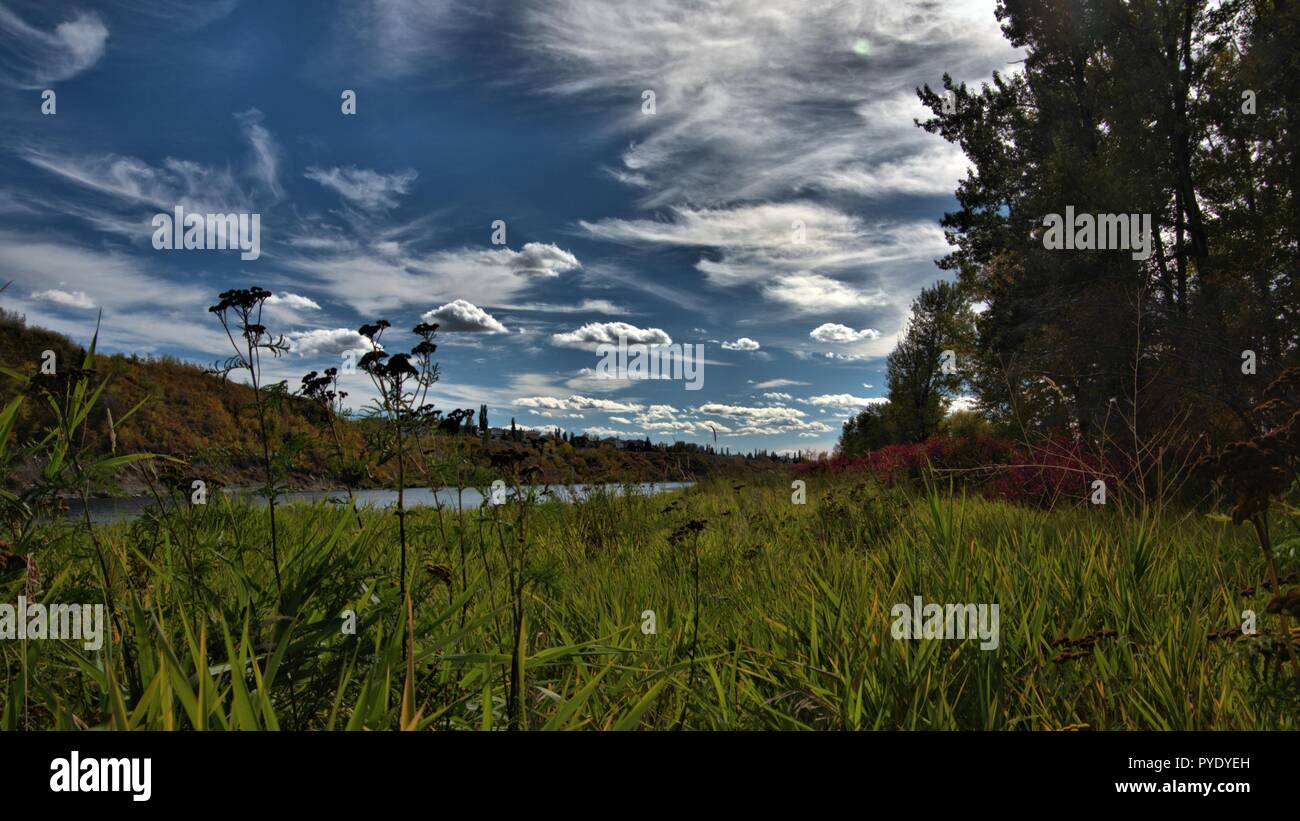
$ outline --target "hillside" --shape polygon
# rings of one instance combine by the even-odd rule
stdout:
[[[196,365],[168,357],[146,358],[118,354],[96,356],[94,381],[106,379],[110,382],[91,420],[90,431],[96,451],[123,453],[150,452],[175,456],[190,463],[189,474],[206,477],[220,484],[249,486],[259,484],[261,447],[252,388],[216,376]],[[459,478],[451,467],[431,468],[415,480],[435,483],[490,482],[502,465],[528,463],[538,467],[540,480],[552,483],[602,481],[676,481],[776,469],[782,464],[772,459],[717,455],[681,442],[648,450],[618,449],[610,442],[573,443],[552,437],[487,441],[471,433],[435,435],[446,448],[430,442],[427,452],[454,454],[461,471]],[[277,442],[300,435],[305,443],[290,472],[289,485],[301,488],[325,488],[339,484],[330,476],[333,444],[328,431],[326,411],[310,401],[290,395],[272,416],[272,434]],[[0,309],[0,363],[29,375],[38,371],[44,350],[54,351],[57,363],[81,363],[86,349],[61,334],[27,324],[22,316]],[[24,406],[14,433],[18,441],[31,441],[49,424],[52,418],[41,402],[28,401]],[[364,452],[376,426],[366,419],[337,420],[346,452]],[[392,465],[372,465],[360,486],[384,485],[392,479]],[[0,402],[14,397],[17,386],[7,379],[0,386]],[[141,401],[143,406],[123,424],[114,424],[110,437],[110,418],[120,420]],[[18,482],[33,475],[34,464],[18,472]],[[122,483],[129,490],[141,489],[128,475]]]

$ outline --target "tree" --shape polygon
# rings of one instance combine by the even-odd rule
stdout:
[[[890,404],[886,402],[869,406],[856,415],[845,421],[837,448],[838,455],[852,456],[863,454],[898,441],[898,436],[893,421]]]
[[[1269,379],[1300,358],[1300,98],[1294,78],[1299,66],[1300,4],[1238,0],[1077,0],[1064,4],[1042,0],[1001,0],[997,12],[1007,39],[1026,53],[1023,72],[971,90],[943,76],[944,96],[926,86],[917,93],[935,116],[917,125],[961,146],[974,168],[955,192],[960,207],[942,220],[954,251],[939,264],[955,272],[966,293],[989,306],[979,317],[970,381],[985,408],[1026,428],[1070,430],[1087,437],[1116,423],[1116,403],[1134,429],[1146,430],[1187,409],[1204,430],[1240,429]],[[1058,250],[1044,248],[1044,219],[1069,207],[1079,214],[1151,215],[1149,257],[1126,249]],[[1259,376],[1243,380],[1241,365],[1246,350],[1254,351]]]
[[[890,417],[888,425],[897,439],[903,441],[922,441],[937,431],[951,398],[960,391],[963,380],[958,366],[963,355],[969,352],[973,334],[973,317],[968,303],[958,287],[948,281],[940,281],[929,288],[924,289],[913,303],[910,320],[898,344],[887,360],[887,378],[889,389],[889,407],[881,413]]]

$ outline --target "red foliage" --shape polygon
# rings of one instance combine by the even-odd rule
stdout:
[[[959,484],[978,487],[988,495],[1035,506],[1046,506],[1058,499],[1081,499],[1089,495],[1093,479],[1105,478],[1112,491],[1116,489],[1114,478],[1127,475],[1124,466],[1114,459],[1103,459],[1077,442],[1060,437],[1031,446],[1020,445],[999,437],[986,436],[962,439],[937,434],[923,442],[891,445],[864,454],[837,457],[796,465],[796,475],[819,473],[839,474],[863,472],[880,483],[918,482],[928,466]]]

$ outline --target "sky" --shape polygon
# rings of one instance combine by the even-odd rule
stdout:
[[[101,349],[210,364],[234,352],[209,308],[222,290],[257,285],[273,292],[263,324],[287,337],[291,352],[266,364],[267,378],[297,385],[304,372],[331,366],[362,345],[355,329],[381,318],[393,323],[384,340],[390,352],[417,342],[407,331],[423,320],[439,322],[440,380],[431,397],[443,409],[489,405],[490,423],[706,444],[738,450],[813,451],[832,448],[845,419],[885,395],[885,364],[919,289],[947,275],[934,265],[949,250],[939,222],[968,166],[959,149],[913,125],[926,115],[915,88],[940,85],[943,72],[972,85],[1018,69],[1018,56],[999,32],[992,0],[933,2],[822,0],[348,0],[344,2],[120,0],[78,3],[0,1],[0,281],[12,281],[0,304],[85,345],[102,310]],[[629,342],[703,344],[702,387],[692,391],[685,380],[601,378],[596,347],[623,334]],[[236,249],[155,249],[155,215],[189,212],[258,214],[260,256],[245,260]],[[374,396],[364,373],[343,385],[359,407]],[[355,93],[355,113],[345,113],[345,91]]]

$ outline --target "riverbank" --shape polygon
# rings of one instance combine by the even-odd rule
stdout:
[[[1262,559],[1247,530],[1176,511],[1135,512],[1092,506],[1037,510],[999,501],[879,486],[843,476],[813,476],[802,505],[786,480],[711,481],[660,496],[599,494],[578,503],[412,508],[405,517],[320,503],[279,508],[274,538],[266,509],[220,500],[94,531],[62,524],[35,558],[42,602],[117,602],[119,636],[102,657],[49,641],[30,662],[35,687],[26,694],[34,727],[393,729],[601,728],[804,729],[1297,729],[1300,712],[1280,646]],[[927,636],[932,614],[922,612],[920,636],[898,637],[896,608],[920,598],[928,605],[998,606],[997,642],[943,630]],[[12,599],[28,585],[20,562],[10,561],[0,591]],[[21,712],[3,708],[21,692],[0,692],[0,713],[13,729]],[[1241,634],[1241,611],[1257,613],[1257,634]],[[16,669],[19,647],[0,641],[7,669]],[[1281,560],[1283,575],[1297,571],[1294,559]]]

